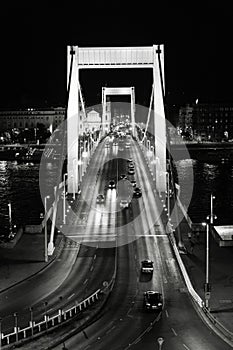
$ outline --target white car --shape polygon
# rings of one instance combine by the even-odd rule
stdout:
[[[120,207],[123,208],[128,208],[129,206],[129,201],[126,199],[121,199],[120,202]]]

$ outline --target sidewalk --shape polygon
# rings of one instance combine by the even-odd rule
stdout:
[[[233,247],[219,247],[210,233],[209,248],[209,265],[210,263],[209,281],[211,285],[211,291],[209,303],[209,307],[212,315],[223,324],[223,326],[231,332],[233,332],[233,267]],[[187,254],[180,254],[194,288],[203,300],[205,300],[204,287],[206,272],[206,232],[200,232],[199,238],[192,233],[192,237],[188,238],[188,232],[191,232],[190,228],[183,221],[180,225],[183,241],[187,250]]]
[[[11,286],[16,284],[41,270],[51,263],[55,258],[59,250],[59,245],[63,236],[61,235],[57,235],[55,243],[55,250],[53,256],[49,257],[49,261],[46,263],[44,260],[44,233],[24,233],[20,239],[17,243],[14,248],[10,249],[0,247],[0,292],[7,289]]]

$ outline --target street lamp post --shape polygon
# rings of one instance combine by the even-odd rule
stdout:
[[[29,308],[30,314],[30,323],[31,327],[32,337],[34,335],[33,328],[33,307],[31,307]]]
[[[3,320],[0,316],[0,350],[2,349],[2,320]]]
[[[16,342],[18,342],[18,320],[17,316],[18,316],[17,312],[14,313],[15,322],[15,326],[16,338]]]
[[[215,198],[211,192],[210,207],[210,216],[206,216],[208,217],[206,218],[210,220],[210,224],[208,222],[203,224],[206,226],[206,276],[204,288],[205,294],[205,304],[206,308],[209,308],[210,293],[211,287],[209,280],[209,274],[210,276],[209,270],[210,272],[209,259],[209,235],[210,225],[212,225],[213,224],[213,220],[217,218],[213,213],[213,201]]]
[[[71,175],[73,188],[73,199],[75,199],[75,180],[74,175]]]
[[[163,337],[159,337],[158,339],[157,337],[157,341],[159,345],[159,350],[162,350],[162,346],[164,342],[164,338]]]
[[[45,311],[45,315],[46,329],[48,329],[48,324],[47,313],[47,309],[48,303],[46,300],[44,303]]]
[[[12,212],[11,201],[10,203],[9,201],[8,206],[9,219],[10,233],[12,233]]]
[[[66,178],[68,174],[66,172],[63,176],[63,224],[66,224]]]
[[[47,216],[46,218],[47,214],[47,199],[51,198],[50,197],[48,194],[45,198],[44,203],[45,201],[44,207],[45,205],[45,262],[48,262],[48,253],[47,238]]]
[[[78,180],[79,182],[78,177],[78,162],[76,158],[74,159],[73,160],[73,170],[75,178],[75,189],[78,188]]]
[[[166,172],[167,184],[167,200],[168,216],[168,220],[170,217],[170,181],[169,172]]]

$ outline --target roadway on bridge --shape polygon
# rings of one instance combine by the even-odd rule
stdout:
[[[117,243],[117,273],[115,285],[107,303],[96,321],[83,332],[77,334],[65,342],[68,350],[75,349],[115,350],[120,349],[154,349],[159,348],[157,338],[162,336],[165,340],[162,349],[191,349],[205,349],[210,350],[229,349],[231,348],[209,330],[199,317],[188,294],[182,277],[171,249],[169,241],[165,233],[159,216],[161,205],[155,196],[151,187],[152,179],[147,170],[146,164],[137,144],[132,139],[131,146],[128,150],[123,146],[112,146],[104,148],[103,153],[99,158],[101,166],[101,177],[95,185],[92,204],[87,219],[88,224],[87,237],[80,228],[72,232],[72,239],[83,241],[88,245],[108,247]],[[109,190],[106,186],[110,178],[117,180],[121,173],[127,173],[127,159],[130,157],[134,159],[136,173],[135,178],[142,191],[142,198],[133,198],[131,207],[119,210],[117,194],[117,189]],[[143,293],[147,290],[158,290],[163,293],[165,302],[162,318],[159,313],[147,313],[143,308]],[[142,276],[140,272],[140,263],[146,256],[155,262],[155,270],[152,278]],[[106,197],[106,203],[101,205],[95,203],[96,194],[102,191]],[[131,186],[130,181],[127,186]],[[59,345],[56,349],[60,349]]]
[[[22,283],[0,294],[0,312],[3,319],[2,324],[2,332],[6,334],[12,331],[15,324],[15,319],[13,315],[16,311],[18,314],[18,324],[21,328],[27,326],[30,319],[29,307],[33,307],[33,317],[34,321],[42,320],[46,314],[52,316],[57,313],[59,309],[67,309],[84,299],[101,287],[103,286],[103,281],[110,281],[113,275],[115,256],[115,248],[109,248],[108,251],[97,246],[88,246],[84,244],[80,246],[76,242],[72,242],[65,238],[64,247],[56,260],[41,273],[31,277]],[[89,188],[92,186],[92,178],[85,177],[84,187]],[[77,211],[82,212],[85,204],[81,201]],[[101,153],[104,146],[100,147],[99,152]],[[89,196],[92,196],[89,190]]]

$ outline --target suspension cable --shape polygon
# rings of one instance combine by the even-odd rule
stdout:
[[[145,139],[148,128],[149,123],[150,119],[151,112],[153,99],[154,95],[154,83],[152,86],[152,90],[150,102],[149,110],[147,118],[147,121],[143,137],[141,142],[143,143],[144,139]]]
[[[84,119],[86,120],[87,118],[85,109],[84,100],[82,94],[81,87],[80,83],[78,83],[78,87],[80,99],[83,113],[84,115]],[[91,134],[90,132],[90,138],[92,142],[95,142]]]

